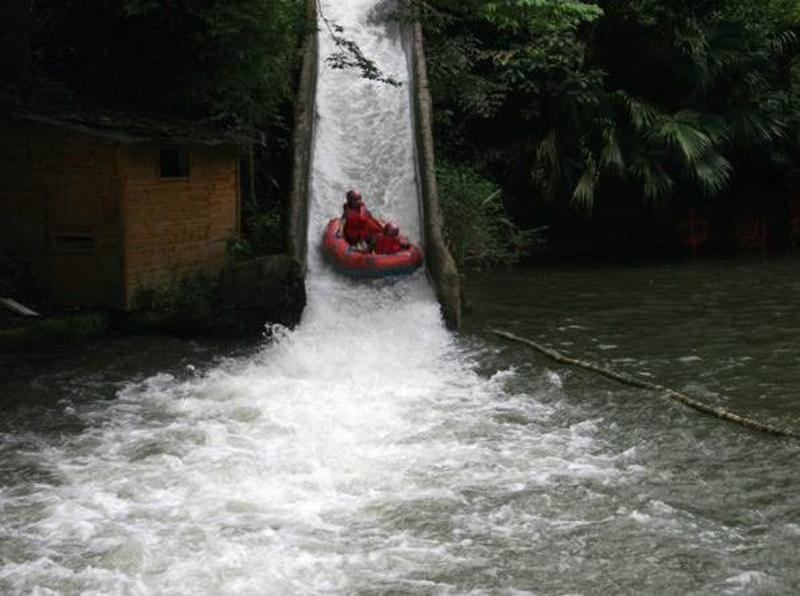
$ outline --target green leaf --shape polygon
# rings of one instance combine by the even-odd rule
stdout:
[[[603,142],[600,161],[602,166],[615,168],[622,171],[625,165],[625,161],[619,141],[616,126],[607,126],[602,132]]]
[[[704,191],[709,195],[714,195],[719,193],[725,189],[730,179],[733,169],[731,164],[724,156],[712,151],[704,155],[702,159],[693,164],[693,172],[696,179],[700,184]]]
[[[679,149],[686,161],[691,164],[696,162],[701,158],[711,149],[713,142],[709,135],[696,126],[697,115],[688,111],[681,111],[672,116],[666,116],[661,118],[652,134],[671,147]]]
[[[596,162],[591,153],[587,151],[585,154],[585,165],[584,170],[573,192],[572,198],[574,203],[587,210],[593,206],[596,187],[599,180],[599,173]]]

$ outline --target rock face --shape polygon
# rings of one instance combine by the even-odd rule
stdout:
[[[224,309],[239,318],[263,322],[275,322],[291,326],[298,323],[306,303],[306,294],[302,268],[297,260],[287,255],[274,255],[260,258],[230,266],[222,275],[222,297]]]

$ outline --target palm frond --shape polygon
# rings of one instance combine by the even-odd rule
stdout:
[[[689,111],[682,111],[673,115],[663,117],[651,134],[652,137],[658,139],[669,147],[678,149],[686,161],[691,164],[697,162],[710,150],[713,145],[712,138],[697,126],[697,114]]]
[[[729,123],[733,136],[748,143],[763,144],[769,144],[785,136],[788,124],[781,116],[766,113],[758,106],[751,105],[749,106],[739,106],[726,114],[726,118]]]
[[[536,149],[536,155],[538,160],[545,163],[555,172],[560,172],[560,162],[558,154],[558,144],[555,130],[551,130],[546,136],[538,145]]]
[[[784,30],[775,35],[769,42],[769,50],[775,53],[784,53],[794,48],[798,42],[798,36],[796,32],[791,30]]]
[[[714,151],[709,151],[703,158],[693,164],[692,172],[696,180],[708,195],[713,195],[717,194],[725,189],[731,177],[733,169],[731,163],[722,155]]]
[[[652,105],[632,97],[625,97],[626,105],[631,121],[636,129],[641,131],[649,128],[661,117],[661,113]]]
[[[662,200],[669,196],[672,192],[674,187],[674,181],[657,161],[652,160],[640,154],[634,157],[631,162],[630,170],[634,175],[642,183],[643,191],[645,198],[650,201]]]
[[[697,64],[702,64],[706,62],[706,57],[711,46],[708,33],[703,25],[695,19],[689,19],[675,30],[675,44],[680,51],[691,58]]]
[[[708,136],[714,145],[719,145],[728,141],[732,138],[733,132],[729,122],[721,115],[714,113],[701,113],[697,122]]]
[[[599,173],[596,162],[591,152],[585,151],[585,166],[582,174],[573,192],[573,202],[586,210],[590,210],[594,202],[595,191],[599,178]]]
[[[602,133],[603,143],[600,159],[600,164],[604,167],[614,168],[621,171],[625,166],[625,162],[616,127],[612,125],[604,128]]]

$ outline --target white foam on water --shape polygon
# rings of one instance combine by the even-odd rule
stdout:
[[[678,360],[679,361],[686,364],[703,361],[702,357],[695,355],[687,355],[689,356],[679,357]]]
[[[546,422],[553,410],[524,396],[505,395],[506,373],[487,380],[475,373],[467,355],[441,327],[435,302],[398,296],[391,286],[374,293],[381,302],[366,313],[363,327],[342,328],[332,337],[330,325],[312,321],[281,337],[250,359],[233,360],[185,382],[163,374],[125,388],[113,403],[93,403],[82,414],[93,425],[83,433],[40,452],[42,463],[58,473],[59,483],[37,486],[13,505],[30,509],[25,517],[17,513],[17,533],[35,555],[0,568],[0,584],[25,593],[38,588],[67,592],[207,594],[348,592],[361,587],[391,586],[408,590],[440,571],[479,564],[483,547],[462,542],[492,536],[518,540],[538,534],[549,522],[534,511],[507,503],[482,513],[477,501],[513,499],[536,487],[558,485],[564,477],[611,478],[618,474],[616,460],[586,453],[594,424],[580,424],[566,432],[535,433],[527,426]],[[383,341],[387,323],[392,341]],[[512,413],[516,424],[503,421]]]
[[[774,587],[775,581],[769,575],[759,571],[744,571],[726,580],[727,588],[723,592],[727,594],[741,594],[758,593],[769,593],[773,591],[769,589]]]

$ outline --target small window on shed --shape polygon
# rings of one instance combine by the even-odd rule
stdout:
[[[160,152],[160,175],[164,178],[180,178],[189,176],[189,168],[188,151],[184,148],[171,147],[173,148],[162,148]]]

